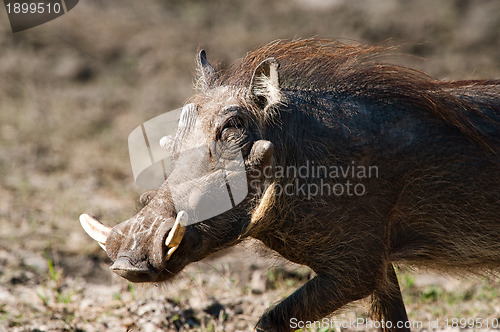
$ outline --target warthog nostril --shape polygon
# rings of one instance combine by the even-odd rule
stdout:
[[[144,271],[148,269],[146,268],[138,267],[133,265],[128,257],[120,257],[111,265],[110,269],[114,271],[117,270],[138,271]]]
[[[130,281],[135,282],[143,282],[150,281],[154,280],[158,273],[145,261],[136,264],[132,263],[131,259],[126,256],[119,256],[110,268],[114,272],[120,276]]]

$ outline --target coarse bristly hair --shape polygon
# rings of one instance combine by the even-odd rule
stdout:
[[[249,86],[255,69],[261,62],[269,58],[274,58],[279,65],[279,79],[280,89],[288,89],[306,91],[326,92],[339,95],[350,95],[354,97],[375,98],[380,100],[399,99],[412,104],[418,109],[432,112],[490,151],[498,152],[494,146],[488,142],[488,134],[481,131],[471,119],[474,115],[489,122],[494,126],[498,126],[500,113],[500,97],[497,86],[500,85],[500,80],[481,81],[475,80],[445,82],[439,81],[418,70],[386,63],[382,61],[388,55],[392,54],[395,49],[378,46],[369,46],[358,44],[346,44],[335,41],[320,39],[307,39],[303,40],[278,40],[248,53],[239,64],[234,65],[222,75],[213,79],[214,85],[225,85],[244,88]],[[483,94],[483,105],[490,109],[493,116],[486,118],[485,113],[480,111],[478,105],[468,100],[467,95],[480,87]],[[266,117],[266,112],[261,112],[259,116]]]
[[[480,80],[454,81],[449,82],[439,81],[418,70],[386,63],[381,61],[395,49],[379,46],[369,46],[358,44],[346,44],[335,41],[320,39],[306,39],[304,40],[277,40],[248,53],[240,63],[234,65],[216,79],[216,86],[224,85],[245,88],[249,86],[256,67],[264,60],[274,58],[279,65],[279,79],[280,89],[320,92],[366,98],[385,99],[401,99],[413,105],[415,109],[432,112],[484,148],[494,153],[498,153],[498,144],[490,144],[496,138],[483,131],[471,119],[476,116],[490,123],[492,127],[499,127],[500,104],[499,80],[484,81]],[[267,189],[252,213],[252,221],[250,226],[256,227],[259,220],[271,214],[269,210],[276,202],[271,184]],[[491,112],[480,112],[477,100],[476,89],[481,92],[479,104]],[[257,112],[256,116],[265,117],[267,112]]]
[[[250,193],[240,204],[224,213],[191,225],[186,230],[186,237],[168,263],[162,260],[163,236],[149,236],[138,249],[134,231],[130,237],[118,236],[131,227],[131,222],[122,223],[106,240],[106,250],[110,257],[120,258],[125,267],[133,263],[132,269],[117,269],[130,280],[167,280],[188,264],[242,241],[247,236],[255,238],[290,261],[310,267],[317,274],[303,286],[263,315],[257,326],[266,331],[290,331],[289,321],[291,317],[303,320],[319,320],[351,302],[372,296],[372,317],[396,321],[408,320],[393,264],[431,268],[446,272],[462,271],[480,273],[486,270],[500,270],[499,146],[500,81],[468,81],[440,82],[416,70],[384,63],[382,59],[388,49],[317,39],[276,41],[247,54],[241,62],[220,74],[207,62],[205,52],[199,52],[199,93],[192,99],[195,105],[185,107],[185,125],[195,113],[200,125],[191,140],[204,140],[208,137],[235,142],[241,147],[247,178],[268,166],[299,167],[310,161],[323,165],[376,165],[381,171],[381,176],[356,179],[367,187],[363,195],[345,195],[284,193],[283,185],[301,186],[296,180],[318,185],[324,178],[306,175],[267,176],[264,171],[255,176],[259,184],[247,186]],[[175,210],[170,191],[164,186],[135,218],[151,226],[161,216],[170,216],[171,223],[157,223],[162,235],[173,223]],[[324,181],[331,185],[348,183],[349,177],[328,176]],[[195,169],[200,161],[199,156],[185,162],[183,172]],[[216,135],[237,117],[239,121],[221,138]]]
[[[304,91],[313,94],[325,94],[348,96],[358,99],[381,101],[403,100],[411,112],[426,112],[437,117],[460,132],[492,158],[497,158],[499,146],[498,135],[500,109],[500,80],[481,81],[477,80],[446,82],[439,81],[417,70],[380,62],[388,51],[384,48],[359,45],[348,45],[333,41],[310,39],[297,41],[276,41],[247,54],[240,64],[234,66],[219,79],[219,84],[244,88],[250,84],[255,67],[267,58],[274,58],[279,65],[279,88],[285,92]],[[460,187],[448,186],[455,194],[444,192],[439,183],[433,184],[433,177],[448,176],[439,167],[426,169],[421,167],[416,178],[407,184],[397,199],[387,218],[387,243],[381,243],[388,252],[387,261],[402,261],[414,266],[427,267],[448,272],[481,274],[490,269],[498,269],[497,262],[488,263],[488,258],[473,260],[478,255],[498,257],[498,245],[492,243],[486,244],[484,238],[490,235],[471,234],[474,223],[493,222],[491,208],[490,212],[476,215],[476,219],[467,224],[449,224],[445,221],[462,219],[466,212],[464,208],[454,208],[453,203],[463,207],[470,203]],[[328,228],[317,229],[306,222],[300,227],[299,201],[276,195],[275,184],[271,183],[265,190],[259,201],[255,204],[247,234],[259,238],[265,238],[272,233],[274,238],[267,243],[277,242],[296,251],[289,254],[299,261],[314,247],[328,248],[328,244],[322,243],[336,237]],[[372,317],[381,319],[401,310],[393,299],[400,297],[396,276],[391,266],[377,282],[378,286],[372,296]],[[410,223],[417,232],[421,226],[432,237],[441,238],[450,232],[461,235],[465,229],[470,229],[467,241],[459,237],[454,239],[452,248],[437,246],[435,255],[410,244],[406,246],[405,241],[412,237],[399,236],[391,227],[403,227]],[[327,272],[339,282],[345,282],[348,287],[356,287],[346,275],[349,268],[336,260],[336,265]],[[329,210],[336,216],[335,206],[327,206],[325,202],[311,202],[317,215]],[[333,223],[347,227],[355,227],[348,218],[350,212],[346,212]],[[326,250],[316,252],[316,257],[327,262],[333,258],[332,253]],[[366,229],[358,229],[358,234],[348,234],[354,238],[371,237],[368,223]],[[285,231],[291,221],[297,234],[303,236],[300,241]],[[457,255],[455,259],[440,258],[438,253],[445,253],[443,257],[449,256],[453,250]],[[477,248],[471,243],[472,238],[483,239]],[[398,247],[401,251],[390,253],[390,247]],[[462,258],[468,261],[467,267],[459,262]],[[315,232],[319,232],[317,236],[306,236]],[[369,215],[360,216],[358,212],[359,217],[369,219]],[[425,209],[416,208],[421,204]],[[266,116],[264,111],[259,116]]]

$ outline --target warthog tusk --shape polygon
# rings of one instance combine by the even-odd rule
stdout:
[[[188,214],[184,211],[180,211],[177,215],[175,223],[165,241],[165,245],[169,248],[166,256],[166,260],[168,260],[176,249],[177,249],[182,240],[188,220]]]
[[[104,225],[99,221],[97,219],[86,214],[82,214],[79,219],[81,224],[83,228],[90,237],[97,241],[100,246],[106,251],[105,244],[107,239],[112,229]]]

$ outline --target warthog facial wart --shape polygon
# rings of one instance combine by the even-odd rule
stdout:
[[[500,271],[500,80],[438,81],[417,70],[386,63],[382,59],[384,48],[315,39],[295,41],[277,41],[250,52],[240,62],[222,71],[210,65],[203,50],[197,56],[197,92],[183,107],[150,120],[135,129],[128,138],[134,177],[139,184],[152,189],[141,196],[144,207],[130,219],[110,228],[86,214],[79,217],[84,230],[103,247],[113,263],[112,271],[132,282],[161,282],[171,279],[189,264],[252,237],[290,261],[310,267],[316,275],[292,294],[265,312],[257,323],[256,331],[293,331],[293,323],[319,321],[349,303],[367,297],[371,298],[370,316],[373,322],[401,322],[374,326],[385,331],[409,331],[410,327],[394,266],[403,264],[446,272],[469,272]]]

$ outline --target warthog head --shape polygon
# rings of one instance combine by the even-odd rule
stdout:
[[[202,259],[212,253],[235,244],[243,238],[251,219],[251,211],[256,205],[263,188],[265,179],[254,174],[263,174],[262,169],[272,164],[273,144],[263,138],[260,124],[267,120],[257,115],[271,112],[272,106],[280,102],[277,65],[271,57],[257,65],[249,84],[235,85],[220,84],[215,70],[207,61],[203,50],[198,57],[200,77],[199,92],[183,109],[175,136],[163,138],[159,144],[170,151],[175,163],[167,179],[159,189],[144,193],[140,200],[144,206],[134,217],[111,228],[103,225],[96,219],[85,214],[79,218],[84,230],[103,247],[113,262],[111,269],[119,275],[133,282],[157,282],[169,279],[190,263]],[[223,204],[219,198],[229,192],[229,199]]]

